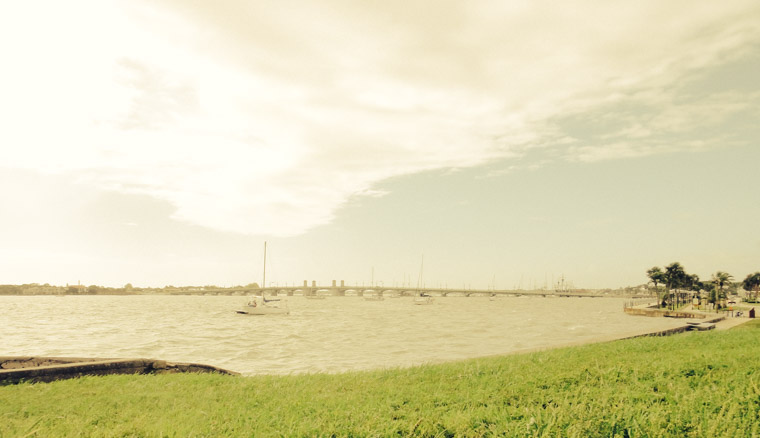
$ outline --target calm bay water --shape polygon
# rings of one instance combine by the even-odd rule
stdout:
[[[622,312],[624,299],[593,298],[500,297],[493,301],[485,297],[441,297],[430,306],[414,306],[411,298],[390,298],[376,302],[357,297],[331,297],[324,300],[309,300],[302,297],[287,297],[291,315],[247,316],[235,312],[245,301],[244,297],[208,296],[0,296],[0,356],[55,356],[125,358],[139,357],[210,364],[247,374],[282,374],[308,372],[330,372],[414,365],[512,352],[670,328],[682,324],[671,319],[629,316]]]

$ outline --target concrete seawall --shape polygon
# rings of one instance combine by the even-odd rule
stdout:
[[[660,331],[640,334],[626,337],[620,339],[630,339],[642,337],[661,336],[667,336],[697,330],[710,330],[715,328],[715,324],[726,319],[722,315],[699,323],[688,323],[682,326],[677,327]],[[704,315],[700,318],[705,319],[708,315]]]
[[[186,372],[205,373],[216,373],[232,375],[238,375],[238,373],[208,365],[189,363],[175,363],[151,359],[107,359],[85,358],[37,357],[0,357],[0,385],[24,382],[45,382],[87,376],[97,376],[115,374],[161,374]]]
[[[625,307],[623,311],[627,314],[634,315],[657,317],[688,318],[693,319],[704,319],[710,317],[715,317],[713,315],[697,312],[671,311],[673,310],[658,309],[637,307]]]

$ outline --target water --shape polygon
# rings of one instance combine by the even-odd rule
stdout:
[[[359,297],[333,297],[323,300],[309,300],[302,297],[287,297],[291,315],[248,316],[234,312],[246,301],[244,297],[210,296],[0,296],[0,356],[52,356],[122,358],[138,357],[210,364],[246,374],[281,374],[311,372],[334,372],[415,365],[520,351],[675,327],[681,323],[672,319],[631,316],[622,313],[623,299],[593,298],[500,297],[492,301],[485,297],[440,297],[433,305],[414,306],[410,297],[388,298],[383,301],[366,301]]]

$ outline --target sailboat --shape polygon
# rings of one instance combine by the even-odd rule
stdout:
[[[557,283],[555,291],[556,294],[572,292],[570,283],[565,281],[565,278],[563,273],[560,280]]]
[[[265,289],[266,281],[266,255],[267,253],[266,242],[264,242],[264,267],[262,287],[262,294],[250,296],[247,301],[241,309],[236,312],[240,314],[255,315],[282,314],[289,314],[290,312],[286,301],[283,301],[279,299],[267,299],[264,295],[263,290]]]
[[[428,305],[433,304],[434,299],[433,298],[433,297],[424,293],[421,293],[421,294],[415,297],[413,301],[414,305]]]
[[[423,255],[421,263],[420,273],[418,279],[417,289],[417,293],[413,300],[413,304],[418,305],[428,305],[433,304],[433,297],[425,293],[420,291],[420,286],[423,268],[424,262],[424,255]]]
[[[236,312],[240,314],[255,315],[284,314],[289,314],[290,312],[286,301],[282,301],[279,299],[267,299],[263,295],[259,296],[255,295],[250,297],[249,297],[244,307]]]

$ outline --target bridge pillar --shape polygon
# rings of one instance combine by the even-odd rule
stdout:
[[[308,281],[306,280],[303,281],[303,286],[306,287],[308,286]]]
[[[312,283],[312,288],[316,288],[316,281],[313,280]]]
[[[341,280],[341,287],[345,287],[345,281],[343,280]]]

